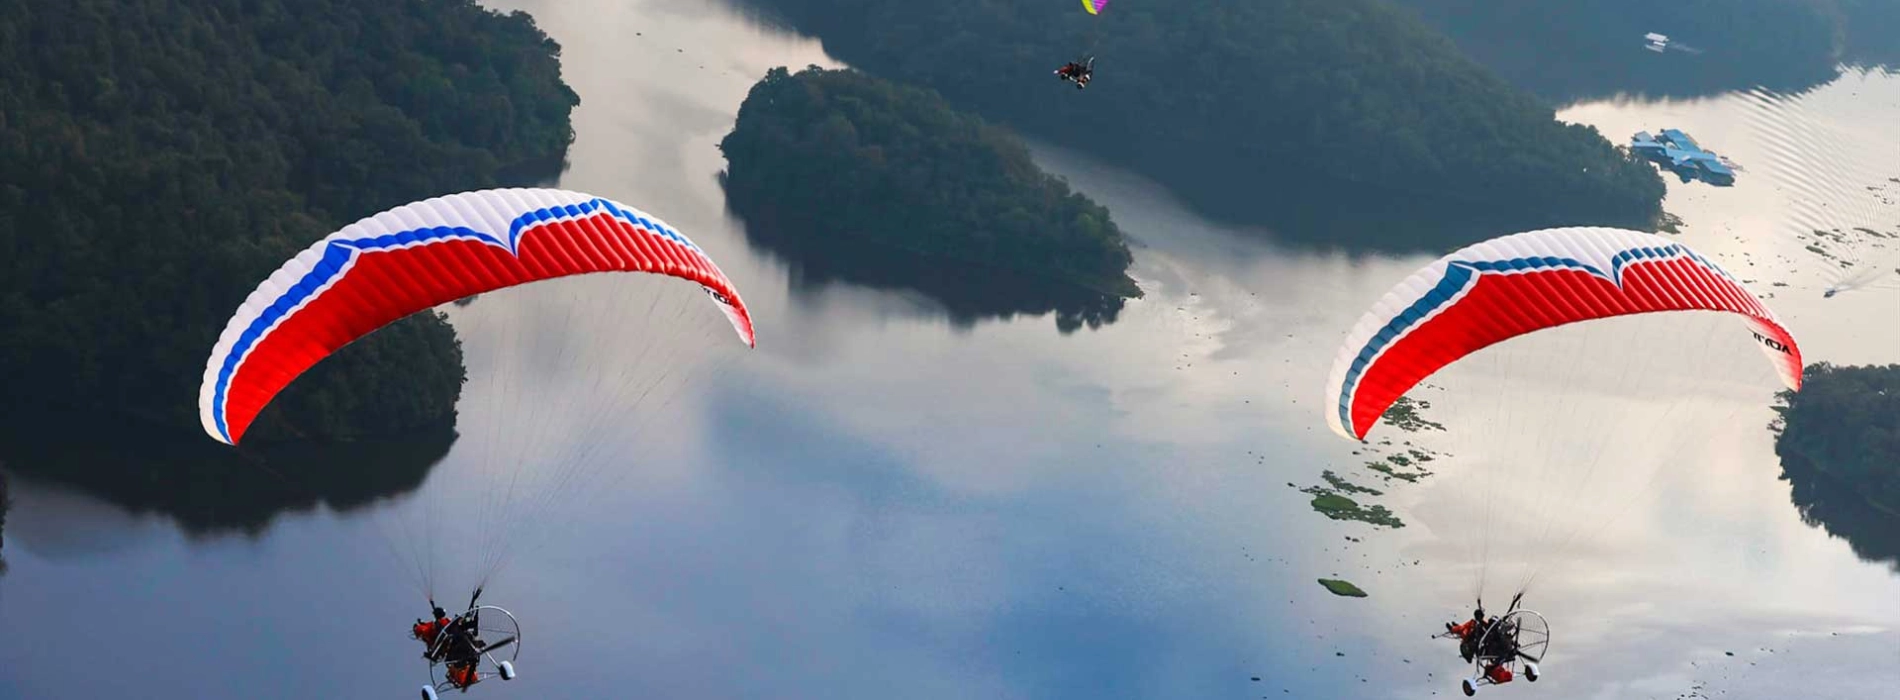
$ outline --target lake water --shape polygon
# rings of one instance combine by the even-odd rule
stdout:
[[[1598,442],[1598,462],[1615,466],[1590,495],[1605,511],[1552,509],[1588,533],[1544,569],[1528,601],[1552,620],[1554,639],[1544,681],[1484,691],[1500,697],[1874,697],[1900,685],[1900,573],[1801,520],[1772,452],[1771,375],[1729,319],[1644,320],[1549,336],[1444,377],[1429,415],[1449,432],[1386,435],[1447,454],[1419,484],[1369,482],[1355,445],[1330,435],[1315,407],[1338,342],[1376,296],[1427,259],[1278,246],[1273,232],[1210,225],[1151,182],[1045,147],[1038,159],[1109,209],[1137,245],[1135,274],[1147,293],[1104,327],[1062,333],[1050,315],[958,319],[924,294],[799,279],[791,263],[752,245],[722,202],[717,149],[750,85],[771,66],[834,65],[816,41],[776,30],[722,5],[678,0],[515,2],[563,45],[564,78],[582,95],[571,167],[559,184],[642,206],[695,238],[739,285],[759,322],[759,349],[740,351],[702,300],[672,329],[673,306],[626,314],[624,306],[671,286],[586,280],[487,296],[451,312],[466,341],[471,376],[455,443],[417,487],[397,478],[374,503],[290,508],[262,526],[181,527],[202,497],[137,508],[15,471],[0,599],[0,698],[413,697],[426,673],[405,627],[424,611],[400,546],[411,522],[434,522],[444,598],[463,595],[480,563],[466,548],[521,535],[484,597],[523,619],[522,679],[475,688],[488,697],[1165,698],[1388,698],[1454,694],[1462,668],[1450,643],[1427,638],[1471,603],[1470,513],[1568,482],[1521,477],[1511,464],[1570,458],[1564,446],[1517,439],[1564,429],[1565,409],[1632,440]],[[1830,269],[1786,229],[1797,203],[1770,176],[1743,97],[1581,103],[1561,112],[1619,141],[1638,128],[1680,127],[1751,169],[1733,189],[1672,182],[1665,208],[1686,221],[1681,237],[1767,292],[1814,362],[1900,361],[1900,293],[1873,288],[1822,300]],[[1697,377],[1668,387],[1694,396],[1681,429],[1644,432],[1669,411],[1624,376],[1562,378],[1589,395],[1561,405],[1537,374],[1579,347]],[[465,522],[452,507],[496,492],[500,475],[547,476],[537,454],[592,459],[554,502],[513,523]],[[1856,74],[1792,100],[1855,129],[1885,129],[1900,112],[1898,79]],[[1408,528],[1388,531],[1319,517],[1301,492],[1327,468],[1379,487]],[[643,384],[641,354],[655,348],[691,372],[638,410],[606,411],[629,394],[595,385]],[[1513,399],[1511,430],[1459,388],[1487,383]],[[1370,598],[1334,598],[1313,582],[1333,575],[1359,583]]]

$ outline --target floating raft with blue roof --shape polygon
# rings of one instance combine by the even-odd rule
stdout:
[[[1704,149],[1685,133],[1676,129],[1663,129],[1659,138],[1647,132],[1639,132],[1632,137],[1631,151],[1676,173],[1684,183],[1697,179],[1718,186],[1732,186],[1735,180],[1735,167],[1723,157]]]

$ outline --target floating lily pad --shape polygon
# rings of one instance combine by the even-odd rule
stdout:
[[[1317,581],[1330,592],[1337,596],[1348,597],[1367,597],[1368,593],[1349,581],[1322,578]]]

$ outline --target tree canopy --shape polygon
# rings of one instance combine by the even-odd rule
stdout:
[[[1824,478],[1859,493],[1870,505],[1900,517],[1900,365],[1842,367],[1819,362],[1805,369],[1802,391],[1779,393],[1776,450],[1789,477]]]
[[[719,144],[730,164],[724,181],[732,208],[771,236],[795,237],[812,248],[832,244],[866,245],[972,268],[1055,281],[1116,297],[1140,296],[1140,291],[1125,271],[1132,257],[1108,211],[1037,167],[1021,140],[973,115],[954,111],[938,94],[850,71],[810,67],[796,74],[775,67],[754,87],[741,107],[734,130]],[[981,284],[980,277],[970,274],[968,284]]]
[[[285,259],[334,228],[393,205],[442,193],[498,185],[509,167],[561,158],[573,137],[568,117],[579,98],[559,80],[558,49],[525,14],[498,15],[469,0],[25,0],[0,4],[0,379],[14,401],[49,403],[196,427],[196,393],[205,359],[225,320],[258,282]],[[259,421],[260,435],[344,436],[429,423],[451,415],[461,386],[460,347],[437,315],[419,314],[342,351],[288,391]]]
[[[1066,2],[988,2],[918,4],[896,0],[754,0],[825,40],[827,51],[871,73],[933,87],[955,104],[1038,137],[1150,174],[1197,204],[1230,218],[1273,219],[1273,209],[1311,205],[1313,180],[1329,181],[1339,190],[1321,206],[1358,210],[1390,209],[1410,201],[1457,202],[1454,213],[1509,215],[1512,230],[1555,223],[1648,226],[1659,213],[1665,186],[1654,170],[1615,147],[1592,127],[1556,122],[1552,108],[1482,68],[1411,13],[1377,0],[1298,0],[1250,2],[1122,0],[1095,17]],[[1068,89],[1049,75],[1060,62],[1089,52],[1097,55],[1095,80],[1085,92]]]

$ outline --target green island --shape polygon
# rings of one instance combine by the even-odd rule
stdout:
[[[33,411],[49,403],[80,411],[95,421],[129,419],[196,431],[196,398],[205,360],[226,319],[260,280],[293,254],[342,224],[395,205],[447,192],[493,186],[559,168],[573,135],[568,116],[579,99],[559,78],[558,47],[524,14],[501,15],[465,0],[29,0],[0,6],[0,205],[0,377],[14,408]],[[459,342],[439,316],[424,312],[341,351],[295,384],[260,417],[254,439],[346,438],[434,424],[452,416],[463,379]]]
[[[1800,392],[1784,391],[1777,395],[1776,452],[1781,459],[1785,477],[1793,481],[1814,480],[1857,493],[1867,506],[1900,519],[1900,365],[1842,367],[1819,362],[1806,368]]]
[[[866,264],[836,266],[844,277],[889,273],[894,269],[943,269],[954,263],[938,292],[945,297],[989,287],[997,276],[1116,299],[1142,295],[1126,271],[1133,257],[1107,210],[1036,167],[1022,141],[976,116],[955,111],[937,94],[852,71],[810,67],[795,74],[775,67],[751,90],[721,148],[729,164],[723,178],[730,209],[746,220],[749,238],[800,260],[863,258]]]
[[[1318,579],[1319,584],[1335,595],[1345,597],[1367,597],[1367,593],[1362,589],[1348,581],[1336,579],[1323,579]]]
[[[1385,232],[1386,243],[1426,247],[1477,240],[1484,232],[1468,225],[1429,233],[1433,219],[1483,219],[1499,232],[1560,223],[1647,227],[1657,220],[1665,189],[1659,175],[1590,127],[1557,122],[1552,107],[1487,71],[1412,13],[1379,0],[1290,0],[1283,2],[1118,2],[1096,17],[1068,3],[914,3],[895,0],[749,0],[824,41],[827,52],[877,75],[933,87],[952,103],[1056,145],[1072,148],[1152,177],[1215,217],[1276,223],[1289,208],[1318,208],[1317,220],[1384,214],[1409,223],[1404,234]],[[1086,52],[1097,55],[1094,80],[1086,91],[1073,90],[1049,74],[1063,62]]]

